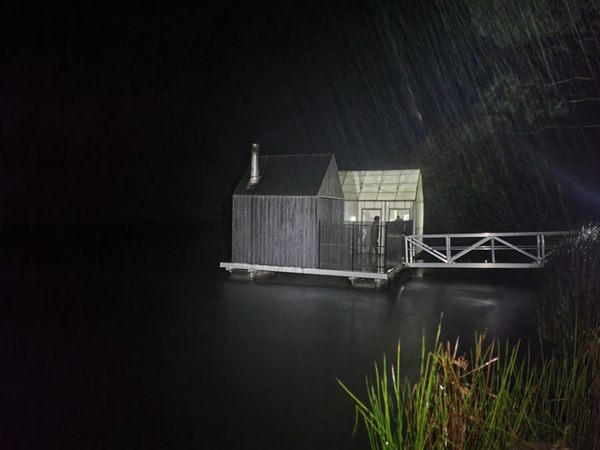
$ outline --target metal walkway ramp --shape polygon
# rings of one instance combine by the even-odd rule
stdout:
[[[410,268],[542,268],[547,259],[555,251],[559,241],[565,237],[576,234],[576,232],[554,232],[489,233],[440,234],[416,235],[406,236],[405,243],[405,265]]]

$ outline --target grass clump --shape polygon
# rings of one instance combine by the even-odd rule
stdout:
[[[572,360],[552,358],[542,362],[520,357],[518,345],[500,345],[497,341],[487,342],[480,336],[472,353],[467,357],[458,354],[458,342],[453,345],[440,342],[439,333],[433,351],[426,352],[424,341],[422,345],[423,358],[418,379],[413,385],[399,376],[401,353],[399,346],[394,365],[388,363],[385,357],[380,365],[375,365],[374,379],[367,379],[367,399],[364,403],[342,382],[337,380],[355,403],[357,418],[364,423],[372,449],[489,449],[598,448],[598,443],[586,430],[598,412],[584,406],[591,395],[590,382],[600,371],[595,351],[600,343],[600,336],[596,335],[594,341],[574,350]],[[544,443],[551,443],[555,447],[544,447]]]

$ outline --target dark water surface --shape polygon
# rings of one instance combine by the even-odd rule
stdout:
[[[191,233],[167,233],[141,238],[134,230],[107,237],[50,236],[55,244],[33,258],[33,252],[48,236],[11,253],[11,260],[3,266],[1,315],[3,352],[1,448],[89,448],[200,449],[268,448],[336,449],[365,448],[365,435],[352,436],[354,415],[352,404],[335,382],[338,377],[362,394],[364,378],[384,352],[393,355],[399,339],[403,348],[403,374],[413,378],[419,366],[422,333],[431,344],[442,312],[445,338],[460,337],[467,349],[476,329],[502,339],[532,335],[535,309],[532,284],[522,272],[440,271],[412,277],[381,292],[351,289],[345,280],[295,276],[278,276],[256,283],[231,282],[217,267],[225,252],[219,239],[200,240]]]

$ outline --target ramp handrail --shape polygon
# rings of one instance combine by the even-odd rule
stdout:
[[[410,267],[456,267],[489,268],[497,267],[512,268],[529,268],[542,267],[549,257],[555,250],[559,238],[577,234],[576,232],[568,231],[557,231],[553,232],[520,232],[440,234],[416,235],[405,236],[405,263]],[[483,252],[489,252],[490,258],[483,261],[464,261],[465,257],[470,256],[475,252]],[[511,254],[512,261],[498,261],[498,252],[505,252],[501,255]],[[415,259],[417,254],[434,258],[433,262],[429,262]],[[444,245],[434,245],[433,241],[444,239]],[[463,241],[476,240],[475,242],[464,243],[460,245],[455,241],[459,239]],[[549,243],[549,238],[554,241]]]

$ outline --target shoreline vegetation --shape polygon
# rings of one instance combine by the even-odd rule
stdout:
[[[600,225],[592,224],[581,228],[578,234],[562,243],[540,279],[539,342],[509,344],[478,337],[474,348],[466,355],[458,354],[459,343],[442,342],[440,325],[434,349],[427,351],[423,340],[420,374],[414,384],[401,378],[401,347],[399,342],[396,358],[391,362],[384,356],[381,364],[375,364],[374,374],[366,379],[366,399],[362,400],[340,380],[337,381],[356,405],[356,426],[363,423],[372,449],[446,449],[585,450],[600,449],[600,295]]]

